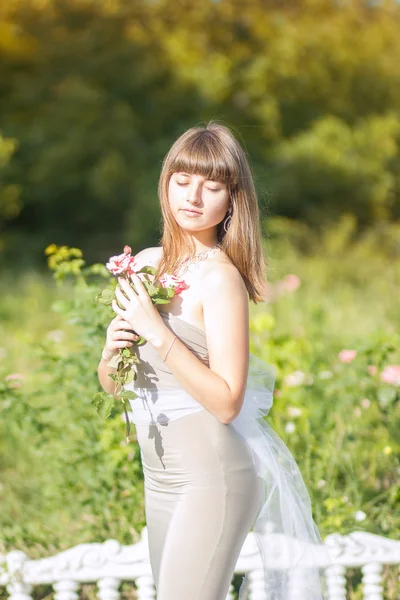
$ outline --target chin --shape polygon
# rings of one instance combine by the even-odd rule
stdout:
[[[176,217],[175,218],[178,225],[183,229],[187,231],[198,231],[209,228],[209,226],[200,225],[195,223],[195,222],[192,223],[182,219],[181,220],[180,216]]]

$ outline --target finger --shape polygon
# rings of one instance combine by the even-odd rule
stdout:
[[[136,288],[137,293],[139,296],[144,294],[148,296],[146,289],[143,284],[142,280],[140,278],[136,273],[132,273],[131,276],[130,276]]]
[[[115,348],[116,349],[120,348],[124,348],[128,346],[132,346],[134,342],[129,341],[125,340],[126,341],[117,341],[113,343],[113,345]]]
[[[119,277],[118,280],[119,284],[124,291],[128,297],[129,299],[133,299],[136,295],[136,294],[132,287],[128,282],[126,279]]]
[[[140,336],[139,336],[128,331],[121,331],[116,334],[116,339],[119,340],[135,340],[139,339]]]
[[[126,309],[129,303],[129,301],[124,295],[118,286],[115,291],[116,296],[122,306]]]
[[[117,315],[120,315],[123,319],[124,317],[124,313],[126,312],[119,308],[119,307],[115,299],[113,299],[112,302],[112,307],[114,311]]]
[[[132,325],[127,321],[122,318],[123,317],[118,316],[119,320],[118,322],[114,324],[114,331],[123,330],[129,329],[128,330],[132,329]]]

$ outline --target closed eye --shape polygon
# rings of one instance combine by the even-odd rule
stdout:
[[[221,188],[206,188],[210,191],[214,193],[221,191]],[[177,184],[181,187],[185,187],[189,185],[189,183],[187,182],[177,182]]]

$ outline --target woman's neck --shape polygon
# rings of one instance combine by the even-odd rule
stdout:
[[[203,232],[198,232],[195,234],[188,234],[188,249],[190,246],[190,240],[194,245],[195,253],[198,254],[207,250],[214,247],[218,242],[216,232],[205,231]]]

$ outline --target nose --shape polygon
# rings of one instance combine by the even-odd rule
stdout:
[[[197,184],[193,182],[188,188],[187,200],[192,204],[199,204],[201,201],[201,189],[200,184]]]

